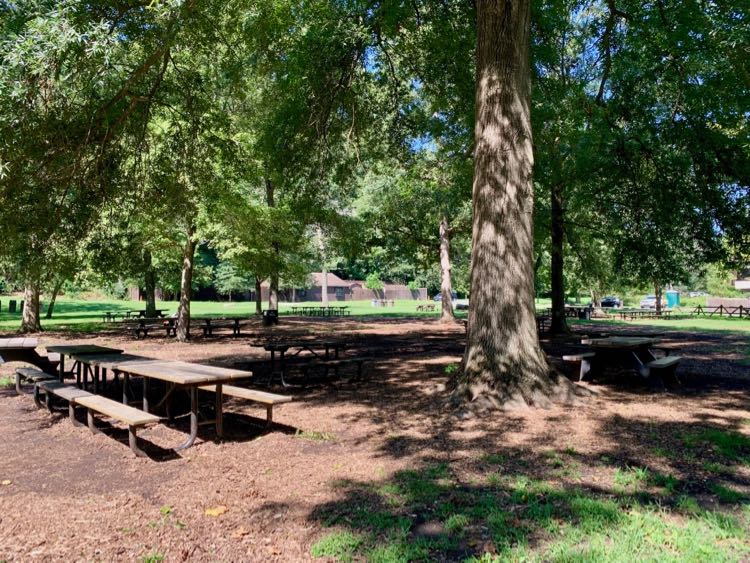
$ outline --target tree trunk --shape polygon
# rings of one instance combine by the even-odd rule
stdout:
[[[56,303],[56,299],[61,289],[64,282],[62,280],[58,280],[53,288],[52,292],[45,316],[46,319],[52,319],[54,308]]]
[[[272,241],[273,259],[273,264],[269,282],[269,310],[278,310],[279,269],[279,251],[280,247],[278,241]],[[266,178],[266,202],[269,208],[275,208],[274,190],[274,186],[271,180]]]
[[[662,287],[660,281],[655,281],[654,284],[655,292],[654,292],[656,299],[656,311],[657,315],[662,313]]]
[[[455,322],[455,318],[452,299],[452,287],[450,251],[450,229],[447,216],[443,216],[440,222],[439,228],[440,250],[441,284],[441,322]]]
[[[551,370],[537,336],[534,303],[532,145],[530,115],[530,93],[529,44],[531,0],[477,0],[477,50],[475,151],[474,160],[471,295],[466,347],[461,369],[453,381],[453,400],[473,410],[522,407],[527,405],[548,406],[552,397],[571,399],[573,390],[571,383]]]
[[[321,298],[322,306],[326,307],[329,305],[328,292],[328,284],[327,277],[328,273],[324,265],[322,275]]]
[[[564,264],[563,246],[564,242],[564,218],[562,185],[554,182],[551,191],[551,298],[552,302],[551,309],[551,319],[550,332],[554,334],[563,334],[569,332],[566,319],[565,309]]]
[[[152,256],[150,251],[145,250],[143,255],[145,267],[144,282],[146,305],[146,312],[145,314],[147,318],[156,318],[156,272],[152,263]]]
[[[192,284],[192,280],[194,265],[194,257],[197,244],[193,239],[195,232],[195,226],[190,226],[187,232],[187,239],[184,250],[180,294],[176,331],[176,337],[178,341],[185,342],[190,338],[190,311]]]
[[[20,332],[27,333],[38,332],[42,330],[41,326],[39,310],[39,302],[40,292],[38,284],[32,283],[25,288],[24,295],[24,305],[22,313],[22,320]]]
[[[262,280],[256,276],[255,281],[255,297],[256,311],[255,311],[257,315],[262,315]]]

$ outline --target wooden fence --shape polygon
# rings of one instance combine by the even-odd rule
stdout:
[[[735,306],[728,306],[722,305],[711,307],[708,306],[704,307],[699,305],[692,311],[692,315],[713,317],[714,316],[725,317],[750,318],[750,307],[741,305]]]

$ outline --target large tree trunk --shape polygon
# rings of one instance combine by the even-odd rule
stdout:
[[[20,330],[23,333],[38,332],[42,330],[41,326],[39,310],[39,300],[40,294],[39,285],[35,283],[31,283],[25,288],[24,295],[24,305],[22,315],[22,320]]]
[[[280,246],[277,241],[272,241],[273,259],[273,265],[269,283],[269,310],[278,310],[279,271],[279,260]],[[269,208],[275,208],[274,186],[271,180],[266,177],[266,194],[267,204]]]
[[[325,247],[322,229],[318,226],[318,234],[319,252],[321,260],[322,279],[321,296],[321,302],[322,306],[327,307],[329,306],[328,290],[327,267]]]
[[[262,315],[262,280],[256,276],[255,281],[255,299],[256,311],[255,311],[257,315]]]
[[[473,410],[519,407],[529,405],[548,406],[552,397],[571,399],[573,388],[569,382],[552,371],[540,346],[536,328],[534,300],[532,216],[533,212],[532,166],[533,162],[530,116],[530,73],[528,56],[531,0],[477,0],[477,64],[471,289],[467,342],[461,369],[453,381],[453,400]]]
[[[550,332],[554,334],[567,333],[569,330],[567,324],[565,310],[564,265],[563,247],[564,243],[564,218],[562,185],[554,182],[551,191],[551,298],[552,302],[551,309],[551,319]]]
[[[656,308],[655,310],[658,316],[662,311],[662,287],[660,281],[655,281],[654,284],[655,292],[654,292],[656,299]]]
[[[327,307],[329,306],[328,291],[328,282],[327,277],[328,273],[324,265],[322,271],[321,301],[322,306]]]
[[[190,226],[187,232],[187,239],[184,250],[180,294],[180,301],[178,311],[176,331],[176,337],[178,341],[185,342],[190,338],[190,310],[192,286],[192,280],[194,265],[194,257],[197,244],[193,239],[195,231],[194,227]]]
[[[57,297],[62,288],[63,280],[58,280],[55,284],[50,299],[45,316],[46,319],[52,319],[56,302]]]
[[[146,250],[144,252],[144,263],[145,267],[144,280],[146,307],[146,318],[156,318],[156,272],[152,263],[152,256],[150,251]]]
[[[455,317],[453,308],[452,291],[452,287],[450,249],[450,228],[447,216],[442,216],[439,227],[440,251],[441,283],[441,322],[455,322]]]

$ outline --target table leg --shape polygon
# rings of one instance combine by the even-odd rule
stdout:
[[[216,433],[218,438],[223,438],[223,384],[216,384],[215,389],[216,408],[215,419]]]
[[[100,384],[101,382],[101,387],[103,392],[105,390],[104,383],[101,379],[102,371],[99,365],[95,365],[93,369],[94,369],[94,378],[95,392],[97,393],[99,392]]]
[[[60,356],[59,369],[59,378],[60,382],[64,382],[64,360],[65,356],[61,352]]]
[[[89,366],[88,364],[84,364],[81,362],[79,362],[83,375],[83,389],[88,389],[89,371]]]
[[[127,372],[123,372],[122,385],[122,401],[126,406],[129,402],[129,398],[128,394],[129,388],[129,375]]]
[[[82,373],[82,366],[81,362],[75,362],[76,376],[76,383],[79,388],[81,387]]]
[[[179,446],[175,448],[175,451],[179,451],[190,447],[194,442],[197,436],[198,428],[198,410],[197,387],[191,387],[189,391],[191,402],[190,425],[190,434],[185,442]]]
[[[142,407],[144,412],[149,412],[149,404],[148,400],[149,390],[149,384],[150,378],[146,377],[143,377],[143,390]]]

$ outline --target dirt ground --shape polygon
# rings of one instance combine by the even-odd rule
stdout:
[[[575,478],[581,487],[603,487],[611,477],[597,460],[614,460],[620,465],[645,465],[686,478],[698,498],[709,485],[700,463],[679,456],[663,457],[654,454],[656,447],[679,447],[680,437],[700,426],[750,435],[749,369],[745,359],[747,342],[739,336],[667,332],[662,342],[683,357],[678,373],[684,386],[675,391],[654,390],[627,376],[586,385],[595,393],[580,406],[496,413],[460,421],[445,405],[446,366],[459,362],[464,342],[463,325],[447,327],[431,320],[336,319],[316,321],[284,319],[279,327],[265,331],[257,326],[249,335],[197,338],[187,345],[154,336],[139,340],[118,333],[98,335],[40,334],[40,346],[76,342],[115,346],[142,355],[242,368],[266,356],[259,344],[272,340],[324,337],[348,341],[347,355],[373,357],[362,382],[308,385],[275,391],[294,395],[294,401],[275,410],[277,425],[269,431],[262,428],[263,409],[238,402],[227,405],[225,441],[215,442],[211,427],[203,427],[195,446],[176,455],[168,452],[184,438],[185,427],[159,425],[140,432],[150,458],[134,458],[122,428],[110,428],[95,436],[84,427],[73,427],[62,411],[54,414],[35,408],[30,396],[17,396],[13,389],[0,390],[0,561],[121,561],[146,560],[189,561],[303,561],[311,559],[310,546],[325,533],[322,514],[346,500],[341,483],[377,483],[400,471],[443,461],[470,480],[480,458],[498,452],[531,465],[552,451],[574,450],[584,468]],[[552,358],[573,348],[575,338],[543,342]],[[747,466],[731,473],[732,485],[746,491],[750,481]],[[610,332],[640,332],[644,327],[606,329]],[[462,555],[483,552],[476,541]],[[0,366],[0,376],[12,374],[13,365]],[[577,326],[578,339],[588,328]]]

